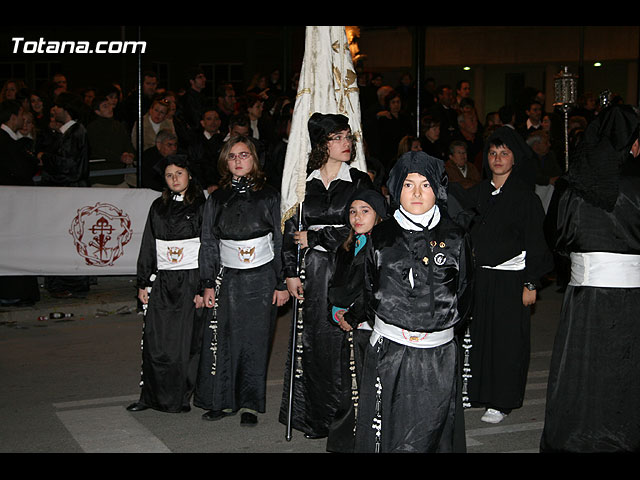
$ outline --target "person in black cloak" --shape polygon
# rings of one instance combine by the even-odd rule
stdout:
[[[365,352],[356,428],[355,451],[361,453],[386,452],[452,452],[465,450],[460,385],[459,345],[453,330],[468,314],[472,292],[472,260],[470,238],[463,228],[452,220],[447,213],[447,178],[443,162],[422,152],[407,152],[400,157],[390,173],[388,183],[393,207],[398,206],[391,218],[375,226],[369,238],[371,243],[365,261],[365,291],[368,313],[374,320],[373,332]]]
[[[294,381],[291,414],[291,427],[304,433],[307,438],[323,438],[327,436],[331,422],[340,402],[341,351],[343,332],[331,324],[327,296],[328,283],[334,271],[335,253],[348,236],[350,227],[344,223],[351,196],[360,189],[374,188],[369,175],[350,165],[356,154],[348,117],[338,114],[324,114],[316,112],[309,118],[308,125],[311,148],[307,169],[306,191],[302,209],[302,230],[298,230],[299,224],[297,212],[286,220],[284,225],[283,258],[286,280],[289,292],[301,301],[301,312],[296,320],[300,324],[292,334],[298,336],[294,361],[296,370]],[[289,351],[285,373],[283,396],[279,419],[282,424],[288,424],[290,372],[292,355]],[[301,273],[297,270],[297,254],[299,244],[302,252]]]
[[[373,323],[367,318],[364,303],[364,259],[370,243],[368,239],[373,227],[387,218],[387,204],[385,198],[375,190],[367,189],[356,193],[351,199],[347,223],[352,227],[349,235],[341,247],[336,250],[335,270],[329,284],[328,297],[332,320],[344,331],[342,353],[341,403],[331,425],[327,441],[327,450],[333,452],[349,453],[354,451],[355,429],[355,422],[358,406],[358,386],[364,351],[372,330]]]
[[[201,239],[200,264],[205,306],[211,310],[212,315],[204,335],[200,366],[193,405],[207,410],[201,418],[213,421],[241,412],[241,426],[255,426],[258,421],[257,413],[264,413],[266,408],[266,382],[268,362],[278,309],[289,300],[282,269],[282,237],[280,217],[280,194],[268,184],[259,166],[255,144],[247,136],[234,136],[226,142],[219,156],[218,167],[221,176],[220,187],[211,194],[206,202]]]
[[[482,420],[489,423],[499,423],[512,410],[522,406],[530,357],[530,310],[536,299],[541,277],[553,268],[553,261],[545,239],[543,229],[544,211],[540,200],[527,180],[529,168],[526,145],[511,128],[500,128],[489,137],[484,148],[484,170],[491,173],[492,177],[471,188],[469,192],[476,215],[471,222],[470,230],[476,264],[473,317],[469,325],[472,345],[469,356],[471,375],[469,382],[469,397],[472,407],[485,407]]]
[[[167,189],[151,204],[142,240],[137,265],[137,277],[138,297],[143,305],[144,313],[142,344],[142,366],[140,399],[126,408],[130,411],[139,411],[151,408],[165,412],[190,412],[190,404],[195,385],[204,321],[204,311],[201,290],[198,259],[203,208],[205,200],[200,187],[192,180],[186,155],[170,155],[163,160]]]
[[[640,123],[638,112],[628,105],[613,105],[602,110],[585,131],[583,142],[571,160],[568,173],[564,177],[566,185],[559,198],[555,249],[561,254],[571,258],[571,278],[565,293],[551,358],[545,412],[545,422],[540,444],[541,452],[593,453],[598,452],[640,452],[640,444],[640,324],[638,317],[640,306],[640,177],[636,167],[640,150],[638,138]]]

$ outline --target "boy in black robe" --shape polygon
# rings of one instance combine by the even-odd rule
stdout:
[[[535,303],[541,277],[553,268],[553,261],[543,233],[544,211],[540,200],[531,187],[531,165],[528,147],[513,129],[501,127],[488,138],[484,152],[485,171],[490,172],[492,177],[470,189],[470,196],[477,214],[470,229],[476,263],[473,316],[470,326],[471,335],[469,395],[471,406],[486,408],[482,421],[489,423],[500,423],[510,411],[522,406],[530,357],[530,307]]]
[[[365,260],[365,284],[367,304],[374,322],[373,332],[365,353],[356,436],[356,452],[454,452],[461,424],[459,380],[459,349],[453,329],[465,318],[469,308],[470,280],[472,264],[470,241],[464,230],[450,218],[446,210],[447,180],[443,162],[422,152],[408,152],[400,157],[390,173],[388,185],[393,202],[397,208],[392,218],[374,227],[370,236],[371,245]]]

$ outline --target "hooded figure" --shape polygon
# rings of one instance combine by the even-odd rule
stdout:
[[[587,127],[582,145],[573,158],[568,174],[564,178],[566,185],[558,200],[555,248],[558,254],[568,257],[571,263],[571,277],[565,293],[550,365],[545,412],[545,424],[540,444],[542,452],[640,452],[640,377],[638,349],[640,342],[640,323],[637,318],[640,307],[640,179],[638,173],[638,128],[640,120],[633,108],[627,105],[614,105],[603,110]]]
[[[552,258],[547,246],[543,231],[544,211],[540,200],[534,190],[534,165],[529,155],[531,151],[518,134],[508,127],[501,127],[488,138],[484,152],[485,169],[491,177],[468,190],[475,214],[470,229],[476,263],[473,319],[469,327],[473,346],[470,351],[471,377],[469,381],[469,394],[471,405],[486,408],[482,421],[493,423],[501,422],[511,410],[522,406],[530,355],[530,306],[536,301],[536,290],[540,284],[541,277],[553,268]]]
[[[518,132],[511,128],[506,126],[502,126],[495,130],[489,137],[485,143],[483,153],[483,171],[490,175],[491,173],[487,158],[489,149],[492,144],[504,144],[514,153],[515,161],[513,172],[524,184],[534,190],[535,186],[536,166],[535,153]]]
[[[610,107],[595,118],[585,131],[583,139],[574,155],[566,179],[570,187],[580,196],[593,205],[604,209],[610,213],[613,209],[619,194],[620,172],[622,164],[628,160],[632,145],[638,139],[639,119],[638,115],[630,105]]]
[[[373,321],[373,331],[366,349],[360,392],[360,403],[356,433],[356,452],[442,452],[465,451],[459,383],[458,346],[453,330],[466,317],[469,307],[471,264],[471,250],[468,235],[446,214],[447,180],[442,161],[421,152],[408,152],[400,157],[390,173],[388,185],[395,211],[392,217],[373,228],[365,262],[365,286],[368,315]]]

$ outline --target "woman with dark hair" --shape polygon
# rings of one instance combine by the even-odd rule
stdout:
[[[186,412],[190,410],[190,400],[194,389],[198,365],[204,317],[203,301],[200,295],[200,280],[198,259],[204,197],[199,186],[193,181],[186,157],[181,155],[172,155],[164,158],[164,174],[167,187],[159,198],[152,203],[143,235],[137,267],[138,298],[143,303],[144,317],[142,344],[142,366],[141,393],[139,401],[128,406],[128,411],[140,411],[149,408],[165,412]]]
[[[302,431],[307,438],[325,438],[340,399],[340,350],[342,342],[342,332],[329,322],[329,311],[327,297],[328,282],[333,274],[336,250],[346,239],[351,227],[345,224],[345,217],[352,195],[361,188],[373,188],[369,175],[349,165],[355,157],[355,149],[348,118],[344,115],[314,113],[309,120],[308,126],[312,149],[309,156],[305,196],[302,208],[302,230],[298,231],[299,221],[297,214],[286,220],[284,227],[283,259],[287,286],[290,293],[301,301],[302,312],[297,321],[304,326],[301,331],[291,333],[298,336],[296,359],[297,376],[294,380],[291,419],[292,428]],[[287,424],[289,377],[287,373],[279,421]],[[297,270],[297,258],[298,244],[302,251],[301,269],[304,273],[304,285]]]
[[[50,119],[49,116],[49,103],[45,95],[37,91],[33,91],[30,95],[29,100],[30,109],[33,115],[34,123],[38,133],[48,127]]]
[[[242,411],[241,425],[252,426],[258,422],[257,413],[264,413],[266,408],[266,381],[268,361],[278,308],[286,303],[289,297],[283,277],[281,252],[282,242],[279,193],[265,182],[253,141],[247,136],[234,136],[226,142],[219,156],[218,167],[221,177],[219,186],[208,199],[205,206],[201,241],[200,262],[205,306],[214,311],[204,335],[194,405],[207,410],[203,415],[204,420],[215,421]]]

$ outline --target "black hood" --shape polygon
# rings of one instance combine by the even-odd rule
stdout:
[[[436,197],[436,203],[441,207],[446,207],[447,203],[447,195],[448,177],[445,170],[444,162],[421,151],[411,151],[401,155],[390,171],[387,185],[392,201],[398,206],[404,181],[409,173],[417,173],[426,177],[430,184]]]

